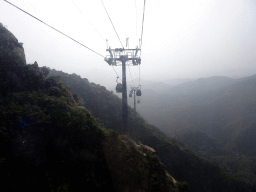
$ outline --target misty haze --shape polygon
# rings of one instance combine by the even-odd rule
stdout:
[[[256,64],[256,2],[252,0],[216,1],[205,0],[182,1],[113,0],[103,1],[74,0],[60,1],[5,0],[0,2],[0,163],[3,191],[91,191],[159,192],[211,191],[220,192],[256,191]]]

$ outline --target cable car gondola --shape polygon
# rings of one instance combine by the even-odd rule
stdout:
[[[122,91],[122,84],[120,83],[118,83],[116,87],[116,91],[117,93],[121,93]]]
[[[141,96],[141,90],[139,88],[136,92],[137,97],[138,96]]]

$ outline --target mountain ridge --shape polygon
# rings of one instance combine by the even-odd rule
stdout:
[[[210,187],[214,191],[218,191],[235,190],[235,188],[231,189],[232,187],[224,181],[226,176],[221,168],[211,163],[196,156],[188,150],[181,144],[169,137],[168,137],[158,129],[144,121],[138,114],[130,113],[128,121],[129,130],[125,133],[137,142],[141,142],[144,144],[154,148],[168,171],[173,177],[179,181],[186,181],[190,185],[189,190],[194,191],[203,191]],[[70,75],[56,70],[51,70],[50,75],[59,76],[62,82],[70,87],[70,89],[85,101],[83,106],[89,109],[97,118],[101,119],[102,123],[109,129],[112,129],[118,132],[122,132],[121,127],[121,100],[114,94],[106,90],[106,88],[94,83],[89,83],[88,79],[83,79],[79,76],[74,74]],[[221,178],[218,184],[207,186],[206,183],[212,183],[212,173],[216,175],[213,177],[221,177]],[[212,172],[204,172],[205,169],[210,169]],[[198,167],[199,171],[195,172],[194,167]],[[133,111],[132,110],[129,106],[129,111]],[[234,184],[235,187],[234,181],[229,181]],[[196,174],[197,179],[194,178]],[[118,105],[115,108],[114,105]]]
[[[60,82],[58,77],[47,77],[50,70],[46,67],[38,67],[37,63],[26,65],[12,49],[19,45],[10,43],[0,44],[0,70],[2,77],[0,95],[0,163],[2,188],[12,191],[84,191],[88,190],[99,191],[107,190],[120,192],[125,191],[181,191],[187,184],[178,182],[174,185],[172,177],[166,171],[157,156],[150,151],[148,147],[137,146],[112,130],[106,129],[99,119],[95,118],[87,108],[79,106],[78,96],[72,93],[64,84]],[[13,38],[8,31],[0,26],[0,42],[11,42]]]
[[[158,127],[167,134],[174,137],[179,141],[185,144],[185,146],[192,150],[198,155],[203,156],[216,162],[229,170],[247,182],[256,183],[255,166],[252,162],[255,160],[255,151],[253,150],[255,145],[255,125],[256,113],[255,109],[256,105],[256,75],[233,80],[227,78],[222,78],[222,80],[228,80],[226,84],[216,84],[218,88],[210,90],[206,87],[202,87],[202,90],[198,89],[200,83],[193,81],[184,85],[180,84],[176,88],[178,91],[177,95],[166,95],[164,96],[156,95],[159,100],[151,104],[155,98],[144,98],[140,112],[142,116],[150,122]],[[188,92],[184,92],[181,88],[187,87]],[[202,79],[209,82],[215,78]],[[239,165],[239,169],[233,165]]]
[[[38,67],[37,63],[26,65],[9,51],[8,43],[3,46],[0,46],[0,71],[3,75],[0,84],[4,89],[0,89],[0,145],[1,151],[0,162],[3,178],[3,187],[15,191],[21,190],[32,191],[83,191],[88,190],[101,191],[105,190],[120,191],[188,191],[187,185],[190,191],[249,191],[253,189],[252,185],[237,179],[221,168],[207,160],[196,155],[174,139],[161,132],[157,127],[149,124],[138,114],[129,113],[128,129],[126,133],[122,132],[121,111],[121,100],[111,92],[107,91],[105,87],[91,83],[86,79],[75,74],[71,75],[44,67]],[[137,147],[118,133],[127,134],[137,143],[142,142],[143,146],[147,145],[154,149],[156,153],[149,152],[148,147]],[[178,182],[174,185],[172,176],[179,181],[185,181],[189,183]]]

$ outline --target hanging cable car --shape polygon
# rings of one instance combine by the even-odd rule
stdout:
[[[137,103],[140,104],[140,100],[138,100]]]
[[[137,58],[137,64],[141,64],[141,58]]]
[[[132,97],[132,93],[130,91],[129,97]]]
[[[139,88],[136,92],[137,97],[138,96],[141,96],[141,90]]]
[[[121,93],[122,91],[122,84],[120,83],[118,83],[116,87],[116,91],[117,93]]]

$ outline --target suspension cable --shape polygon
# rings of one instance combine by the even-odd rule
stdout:
[[[140,50],[140,55],[141,57],[141,53],[142,41],[143,34],[144,20],[145,8],[146,0],[144,0],[143,16],[142,25],[141,37]]]
[[[122,48],[124,48],[124,47],[120,39],[116,30],[110,17],[103,2],[102,0],[101,1],[103,6],[105,10],[112,25],[119,40],[121,45],[122,45]]]
[[[118,79],[119,77],[119,76],[115,69],[114,69],[113,65],[111,65],[113,69],[117,76]]]
[[[139,86],[141,86],[140,79],[140,64],[139,67]]]
[[[134,82],[132,76],[129,65],[128,66],[128,67],[130,74],[133,86],[134,86]]]
[[[86,17],[76,4],[75,4],[73,0],[70,0],[78,10],[83,16],[92,27],[98,34],[102,39],[104,42],[105,40],[97,30],[92,24]]]
[[[56,31],[70,39],[86,48],[100,56],[104,58],[104,56],[93,50],[86,46],[74,39],[70,37],[62,32],[58,30],[46,23],[39,19],[27,12],[15,5],[11,3],[6,0],[3,0],[6,2],[18,9],[30,16],[44,24]]]
[[[135,0],[135,4],[136,18],[136,35],[137,47],[138,45],[138,40],[137,27],[137,1]]]

